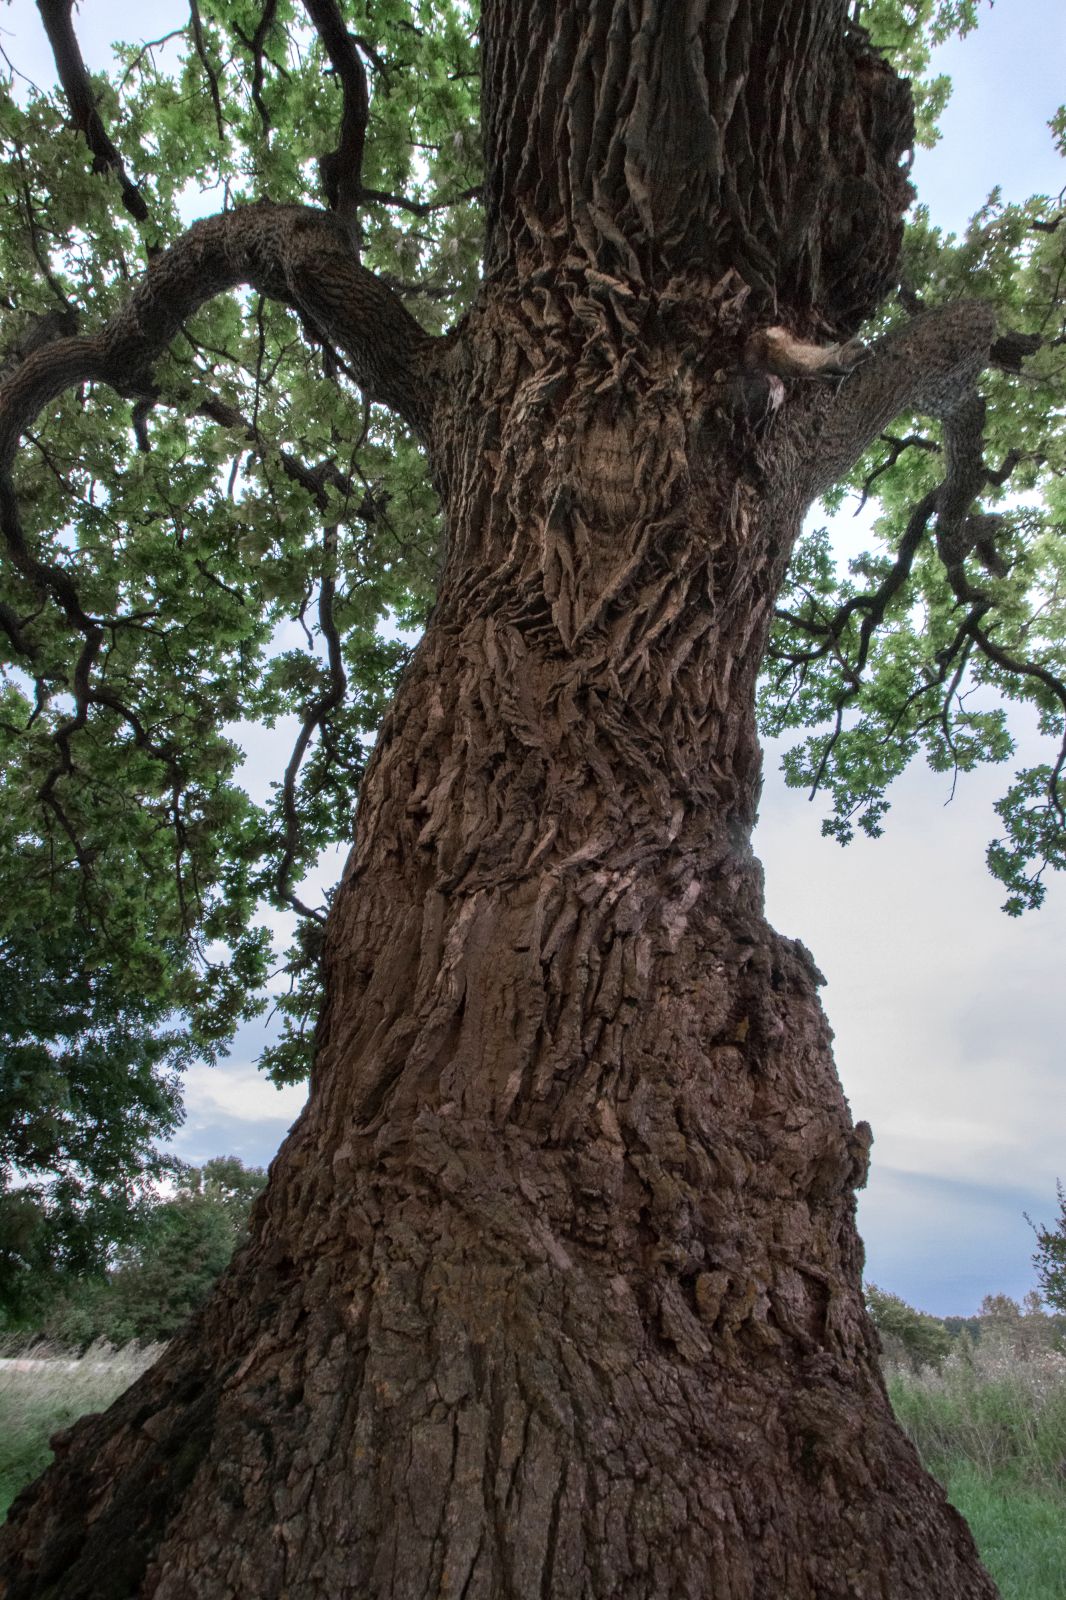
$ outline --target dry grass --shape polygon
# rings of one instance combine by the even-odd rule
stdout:
[[[118,1351],[106,1344],[93,1345],[80,1356],[39,1343],[29,1347],[0,1346],[0,1516],[4,1515],[12,1499],[25,1484],[40,1474],[50,1461],[49,1437],[83,1415],[104,1409],[158,1357],[164,1347],[128,1345]]]

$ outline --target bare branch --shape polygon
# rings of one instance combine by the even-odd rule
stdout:
[[[988,362],[997,331],[992,307],[977,301],[956,304],[918,314],[871,347],[866,360],[841,383],[838,393],[814,423],[814,443],[808,448],[810,496],[816,497],[841,478],[881,432],[901,413],[912,411],[941,418],[971,390],[978,375]]]
[[[73,0],[36,0],[53,53],[58,75],[68,102],[74,124],[83,135],[92,154],[94,171],[113,173],[119,181],[124,208],[140,223],[148,219],[148,207],[138,188],[128,176],[120,154],[110,138],[97,109],[95,96],[72,22]]]

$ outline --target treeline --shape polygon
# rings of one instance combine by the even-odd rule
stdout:
[[[865,1289],[867,1307],[881,1339],[885,1362],[917,1371],[928,1366],[936,1368],[955,1350],[991,1347],[1015,1359],[1029,1359],[1046,1351],[1066,1351],[1066,1313],[1046,1303],[1035,1290],[1027,1294],[1021,1303],[1004,1294],[986,1295],[976,1316],[938,1318],[915,1309],[901,1298],[870,1284]]]
[[[929,1366],[937,1367],[953,1350],[992,1343],[998,1351],[1019,1359],[1029,1359],[1046,1351],[1066,1351],[1066,1187],[1057,1183],[1058,1216],[1050,1225],[1038,1225],[1029,1218],[1038,1246],[1032,1258],[1040,1290],[1030,1291],[1021,1303],[1004,1294],[986,1295],[976,1316],[937,1318],[914,1308],[897,1296],[869,1283],[865,1289],[866,1305],[880,1336],[886,1362],[916,1370]]]
[[[178,1171],[171,1190],[148,1197],[138,1209],[136,1224],[112,1245],[101,1268],[87,1272],[62,1272],[49,1259],[36,1273],[25,1259],[11,1276],[18,1294],[0,1303],[0,1332],[25,1340],[38,1336],[66,1347],[81,1349],[101,1339],[115,1346],[166,1341],[183,1325],[200,1304],[246,1234],[251,1204],[267,1181],[264,1169],[245,1166],[237,1157],[227,1156]]]

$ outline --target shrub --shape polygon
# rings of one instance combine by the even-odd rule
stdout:
[[[1038,1249],[1032,1260],[1037,1270],[1043,1296],[1047,1303],[1060,1313],[1066,1313],[1066,1191],[1061,1182],[1056,1185],[1060,1216],[1053,1227],[1034,1227],[1038,1242]]]
[[[185,1171],[175,1197],[154,1206],[134,1247],[128,1249],[105,1279],[87,1279],[57,1301],[44,1319],[44,1332],[56,1343],[81,1349],[101,1339],[113,1346],[164,1341],[171,1337],[201,1304],[244,1236],[250,1203],[266,1181],[262,1169],[244,1167],[235,1157],[224,1157]]]
[[[952,1340],[942,1321],[910,1306],[899,1297],[868,1284],[864,1290],[867,1308],[881,1338],[885,1360],[906,1365],[916,1371],[927,1365],[937,1366],[951,1350]]]

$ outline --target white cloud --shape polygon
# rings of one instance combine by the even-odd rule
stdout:
[[[193,1067],[185,1078],[185,1102],[191,1114],[204,1123],[218,1117],[253,1123],[272,1123],[277,1126],[279,1139],[301,1110],[307,1096],[306,1085],[276,1087],[252,1065],[244,1063],[213,1067],[201,1064]]]

